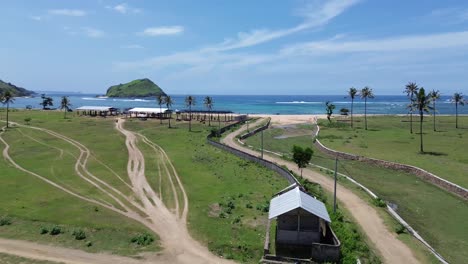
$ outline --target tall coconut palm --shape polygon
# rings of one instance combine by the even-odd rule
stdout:
[[[413,133],[412,121],[413,107],[414,103],[413,105],[415,99],[414,99],[417,94],[418,96],[418,90],[419,88],[417,84],[412,82],[409,82],[405,87],[404,94],[405,92],[410,99],[410,103],[408,107],[410,110],[410,133]]]
[[[66,118],[66,114],[69,110],[71,106],[71,104],[69,98],[67,96],[63,96],[61,99],[61,102],[60,109],[64,109],[64,119]]]
[[[9,105],[14,102],[14,98],[10,91],[6,91],[0,98],[0,101],[7,106],[6,117],[6,126],[8,129],[9,125]]]
[[[364,98],[365,102],[365,109],[364,113],[365,121],[365,130],[367,130],[367,100],[370,99],[374,98],[374,96],[372,88],[365,86],[361,91],[360,95],[363,100]]]
[[[351,87],[350,89],[349,87],[348,94],[351,99],[351,126],[353,129],[353,105],[355,97],[357,94],[357,89],[353,87]]]
[[[196,103],[195,97],[190,95],[188,96],[186,96],[185,101],[187,107],[189,107],[189,131],[193,131],[191,129],[192,113],[192,105],[193,107]]]
[[[213,107],[214,104],[213,99],[212,97],[208,96],[207,95],[204,99],[204,104],[207,109],[208,109],[209,115],[209,126],[211,126],[211,111]]]
[[[326,105],[326,112],[328,121],[331,123],[331,117],[333,113],[333,110],[337,107],[329,101],[327,101],[325,105]]]
[[[440,92],[435,90],[432,90],[432,91],[428,93],[428,95],[431,99],[433,104],[432,108],[433,112],[433,130],[436,131],[436,102],[440,97]]]
[[[174,102],[172,98],[170,97],[172,96],[166,95],[164,98],[164,103],[165,103],[168,110],[170,112],[168,127],[171,128],[171,122],[172,114],[171,110],[170,110]]]
[[[458,128],[458,105],[464,106],[464,101],[462,93],[455,92],[451,100],[453,104],[454,103],[455,103],[456,111],[456,128]]]
[[[162,104],[164,104],[165,100],[165,95],[160,93],[156,98],[157,99],[157,103],[159,106],[160,110],[159,114],[160,124],[162,124]]]
[[[430,105],[432,101],[432,97],[430,95],[426,95],[423,87],[422,86],[419,90],[417,95],[415,99],[412,104],[413,108],[418,110],[420,118],[420,152],[424,154],[423,141],[423,124],[424,112],[429,113],[429,109],[431,109]]]

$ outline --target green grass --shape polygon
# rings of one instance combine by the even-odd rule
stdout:
[[[0,185],[3,189],[0,193],[0,216],[7,216],[13,220],[11,225],[0,226],[0,237],[20,239],[81,249],[91,252],[106,252],[132,256],[144,251],[159,251],[158,241],[146,247],[132,245],[131,238],[139,234],[150,231],[139,223],[106,209],[73,197],[35,177],[15,169],[5,159],[0,159]],[[74,158],[78,152],[74,147],[45,133],[26,128],[10,128],[3,136],[11,145],[10,156],[22,166],[61,184],[81,194],[113,203],[99,192],[81,179],[73,172]],[[93,119],[83,118],[63,119],[62,112],[16,111],[11,113],[11,120],[21,123],[26,114],[32,118],[31,125],[50,129],[80,141],[90,149],[93,156],[127,180],[126,173],[127,154],[123,138],[113,128],[113,119]],[[126,194],[130,194],[130,190],[112,173],[93,157],[89,163],[90,171]],[[50,228],[56,225],[60,226],[66,233],[55,236],[39,233],[42,227]],[[71,233],[78,228],[85,231],[87,238],[83,240],[76,240]],[[92,246],[88,247],[85,241],[92,241]],[[60,158],[60,152],[57,148],[63,149],[63,154]]]
[[[126,128],[142,133],[165,150],[176,168],[189,198],[188,228],[193,236],[207,246],[213,252],[226,258],[231,258],[244,263],[257,263],[263,252],[263,246],[266,229],[267,213],[255,208],[265,206],[274,194],[288,185],[287,181],[271,171],[254,163],[246,161],[210,145],[206,141],[206,137],[210,132],[211,128],[195,123],[191,124],[194,132],[188,132],[188,124],[175,123],[175,129],[168,129],[165,123],[161,127],[158,120],[151,120],[145,121],[133,120],[126,123]],[[152,185],[158,184],[157,181],[152,181]]]
[[[432,117],[426,117],[423,124],[424,148],[425,154],[419,154],[420,138],[418,117],[413,116],[413,135],[409,130],[409,117],[403,116],[377,116],[368,118],[368,131],[363,129],[364,123],[362,118],[356,118],[355,129],[351,129],[349,125],[328,127],[328,122],[322,120],[319,138],[324,145],[333,149],[360,155],[418,166],[439,176],[462,186],[468,187],[468,156],[466,152],[468,145],[468,116],[459,116],[459,129],[455,129],[455,117],[449,116],[438,116],[436,120],[437,133],[432,130]]]
[[[0,254],[0,263],[7,264],[58,264],[58,262],[47,261],[41,260],[37,260],[25,258],[7,254],[1,253]]]
[[[397,212],[439,252],[451,262],[459,263],[468,258],[468,252],[463,249],[468,247],[468,207],[468,203],[453,195],[419,179],[416,176],[354,161],[340,160],[338,170],[352,177],[370,189],[383,199],[398,206]],[[280,152],[285,150],[290,152],[294,144],[302,146],[311,146],[315,152],[311,162],[329,168],[334,168],[334,158],[323,154],[313,146],[311,136],[283,139],[273,139],[278,135],[278,131],[272,133],[264,132],[265,149]],[[252,139],[246,141],[258,148],[258,142],[259,135],[255,135]],[[332,138],[333,133],[326,136]]]

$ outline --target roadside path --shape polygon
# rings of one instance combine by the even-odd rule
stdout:
[[[337,198],[343,206],[347,208],[350,212],[355,220],[361,227],[363,231],[377,249],[382,257],[384,263],[393,263],[397,264],[404,263],[420,263],[414,256],[412,252],[404,243],[399,240],[393,232],[389,231],[375,209],[366,202],[362,200],[353,192],[338,184],[337,187]],[[329,192],[333,192],[334,186],[334,180],[305,167],[303,171],[303,177],[319,184]],[[236,136],[243,133],[247,129],[247,125],[243,125],[240,129],[229,134],[221,140],[222,143],[255,156],[260,156],[260,153],[246,147],[240,146],[237,142]],[[285,165],[288,169],[300,174],[296,164],[284,160],[278,157],[264,153],[264,158],[279,165]],[[249,125],[252,127],[264,121],[261,119],[255,123]]]

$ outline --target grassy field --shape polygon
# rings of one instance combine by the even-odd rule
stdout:
[[[0,226],[0,237],[29,240],[81,249],[91,252],[108,252],[125,255],[135,255],[144,251],[159,251],[158,242],[146,247],[136,245],[130,242],[133,237],[149,231],[139,223],[99,206],[78,199],[30,175],[13,168],[3,157],[0,161],[0,202],[0,217],[8,220],[11,224]],[[87,166],[92,173],[109,182],[128,195],[131,191],[110,171],[102,164],[104,164],[120,175],[126,175],[126,164],[127,160],[123,137],[114,131],[112,120],[98,119],[92,120],[84,118],[63,119],[63,114],[56,112],[23,111],[10,113],[11,120],[21,123],[26,116],[32,118],[31,125],[52,129],[84,143],[90,149],[93,156]],[[110,203],[114,203],[76,175],[73,170],[75,156],[79,153],[75,147],[46,133],[26,128],[11,128],[2,136],[11,146],[9,153],[16,162],[31,171],[42,175],[80,194]],[[59,227],[63,233],[57,235],[41,234],[42,228],[51,231],[53,227]],[[72,234],[77,229],[85,232],[86,238],[78,241]]]
[[[1,253],[0,254],[0,263],[5,264],[60,264],[57,262],[45,261],[29,259],[15,256],[7,254]]]
[[[455,117],[441,116],[436,119],[437,133],[432,130],[432,117],[426,117],[423,124],[424,146],[425,154],[419,154],[419,122],[413,122],[414,133],[410,135],[408,117],[404,116],[387,116],[383,117],[368,117],[368,124],[369,130],[363,130],[363,118],[356,118],[355,130],[346,125],[335,127],[327,127],[327,122],[323,120],[319,137],[320,141],[325,145],[333,149],[370,157],[399,162],[417,166],[464,187],[468,187],[468,156],[466,152],[468,145],[468,116],[459,116],[459,129],[455,129]],[[418,119],[413,117],[413,121]]]
[[[168,129],[166,124],[160,125],[158,120],[141,121],[137,120],[132,120],[126,123],[127,128],[141,133],[160,146],[165,150],[176,168],[186,190],[189,200],[189,208],[188,223],[191,234],[218,255],[234,259],[243,263],[257,263],[263,252],[263,245],[267,220],[267,212],[263,209],[268,207],[268,202],[272,195],[288,185],[287,181],[275,173],[253,163],[245,161],[228,153],[208,145],[206,137],[212,129],[207,126],[196,123],[191,124],[193,132],[188,132],[188,124],[175,123],[176,128]],[[159,179],[149,178],[153,188],[158,189]],[[149,149],[142,149],[146,155]]]
[[[354,178],[376,193],[385,200],[397,206],[397,212],[437,250],[452,263],[461,263],[468,258],[468,253],[463,249],[468,247],[468,226],[466,220],[468,216],[468,203],[432,185],[427,183],[412,175],[357,162],[340,160],[338,170]],[[282,132],[285,129],[277,128],[264,131],[264,147],[269,150],[286,154],[284,155],[289,158],[293,144],[312,147],[314,151],[312,163],[329,168],[334,168],[334,159],[321,153],[313,147],[311,136],[301,136],[276,139],[283,134],[292,134],[291,130]],[[260,136],[256,135],[246,140],[247,144],[260,147]],[[413,240],[410,245],[416,241]]]

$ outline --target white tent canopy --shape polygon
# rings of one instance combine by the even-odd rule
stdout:
[[[83,111],[109,111],[115,108],[108,106],[82,106],[77,108],[76,109],[76,110]]]
[[[128,112],[133,113],[137,113],[154,114],[164,113],[169,109],[167,108],[140,108],[136,107],[138,108],[133,108],[128,110]]]
[[[316,199],[305,193],[300,190],[299,187],[293,189],[273,198],[270,203],[269,212],[269,219],[271,219],[288,212],[296,209],[301,208],[310,213],[317,216],[322,219],[328,222],[332,222],[331,221],[326,208],[324,204]]]

